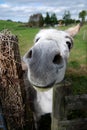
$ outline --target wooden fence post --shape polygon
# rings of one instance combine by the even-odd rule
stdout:
[[[67,119],[66,118],[65,114],[66,116],[65,109],[65,98],[64,100],[65,94],[70,94],[71,93],[70,84],[71,83],[67,83],[65,82],[63,83],[62,83],[58,85],[57,84],[55,88],[54,86],[53,95],[53,109],[52,118],[52,122],[51,129],[54,130],[62,130],[60,125],[60,121],[63,120]]]
[[[53,97],[53,108],[52,121],[52,125],[51,130],[87,130],[87,94],[79,95],[74,95],[72,94],[72,90],[70,85],[67,86],[66,82],[65,85],[63,83],[59,88],[58,86],[54,88]]]
[[[32,129],[33,125],[32,126],[33,118],[32,113],[30,109],[29,102],[26,98],[25,86],[23,78],[23,73],[21,64],[21,60],[19,51],[18,42],[18,38],[14,35],[10,33],[11,32],[4,30],[6,31],[1,32],[0,35],[0,101],[1,99],[3,113],[6,120],[8,130],[24,130],[24,128],[33,130]]]

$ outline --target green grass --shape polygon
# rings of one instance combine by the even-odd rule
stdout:
[[[23,55],[27,52],[25,51],[28,51],[33,44],[34,37],[35,35],[39,30],[38,28],[25,28],[22,30],[15,30],[14,33],[15,34],[18,36],[19,40],[19,44],[21,55]]]
[[[0,20],[0,31],[4,29],[8,29],[12,31],[17,29],[20,24],[20,23],[8,21]]]
[[[68,65],[66,73],[66,77],[71,80],[72,80],[73,88],[74,93],[86,93],[87,91],[86,85],[87,83],[87,25],[84,25],[81,29],[77,36],[74,39],[74,45],[72,51],[71,49],[70,57],[68,63]],[[36,34],[40,29],[41,28],[28,28],[23,26],[23,24],[15,22],[5,21],[1,20],[0,23],[0,31],[4,29],[9,29],[13,33],[18,36],[19,40],[19,44],[21,55],[23,56],[28,49],[29,51],[29,48],[33,45],[33,41],[34,37]],[[68,28],[69,27],[60,27],[58,28],[64,30]]]

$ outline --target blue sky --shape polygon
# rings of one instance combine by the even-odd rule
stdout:
[[[65,10],[69,10],[71,14],[72,18],[74,18],[78,19],[78,15],[81,10],[87,10],[87,0],[0,0],[0,19],[5,20],[10,19],[14,21],[18,21],[27,22],[29,20],[29,16],[36,13],[42,13],[44,17],[46,13],[47,12],[51,13],[50,14],[54,12],[55,13],[56,13],[58,19],[61,19],[63,15]]]

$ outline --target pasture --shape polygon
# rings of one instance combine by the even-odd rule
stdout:
[[[73,90],[75,95],[76,94],[87,93],[87,24],[83,25],[79,33],[74,39],[74,45],[72,50],[71,51],[70,57],[68,63],[67,71],[66,74],[66,78],[72,82]],[[0,20],[0,31],[4,29],[9,29],[7,30],[13,31],[11,32],[18,36],[19,40],[19,44],[21,56],[22,56],[26,53],[25,52],[29,50],[29,48],[33,45],[33,41],[35,34],[41,29],[39,28],[32,28],[24,27],[22,23],[18,23],[9,21],[6,21]],[[68,26],[66,27],[60,27],[57,29],[64,30],[68,28]]]

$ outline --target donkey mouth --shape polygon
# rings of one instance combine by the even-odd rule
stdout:
[[[31,85],[37,90],[40,91],[46,91],[50,89],[54,86],[55,82],[54,80],[53,82],[45,86],[38,86],[34,84]]]

